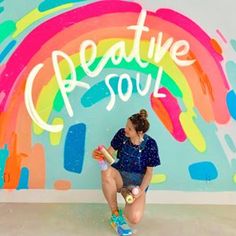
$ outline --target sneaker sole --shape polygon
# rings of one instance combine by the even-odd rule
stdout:
[[[128,234],[119,234],[117,230],[117,228],[115,224],[116,223],[110,222],[111,227],[112,227],[119,236],[129,236],[133,234],[132,232]]]

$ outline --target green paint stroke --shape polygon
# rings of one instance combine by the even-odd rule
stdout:
[[[0,7],[0,12],[1,14],[4,10],[4,8],[2,7]]]
[[[41,12],[43,12],[56,7],[66,4],[70,3],[83,2],[87,0],[55,0],[57,1],[53,0],[46,0],[44,1],[39,5],[38,10]]]
[[[16,25],[14,21],[9,21],[11,20],[7,21],[6,21],[0,24],[0,43],[1,43],[16,30]]]
[[[146,74],[151,74],[153,79],[156,79],[157,73],[159,68],[155,65],[151,64],[149,64],[147,68],[144,69],[139,66],[136,62],[137,61],[132,61],[128,63],[124,60],[120,63],[121,64],[115,66],[116,69],[121,68],[123,68],[129,70],[140,72]],[[181,98],[183,96],[181,91],[173,79],[167,74],[166,74],[164,70],[162,75],[161,82],[161,86],[162,86],[168,89],[173,95],[173,96]],[[58,112],[60,112],[64,105],[64,102],[61,94],[59,90],[56,95],[54,100],[53,109],[57,111]],[[87,76],[81,66],[76,67],[76,73],[77,79],[78,81],[82,80],[85,76]],[[90,67],[91,71],[95,70],[101,59],[102,58],[97,58],[94,62]],[[106,64],[105,68],[107,69],[110,68],[114,68],[114,64],[110,61]],[[70,75],[65,79],[70,79]]]

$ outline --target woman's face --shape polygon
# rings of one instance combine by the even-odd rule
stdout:
[[[139,137],[138,136],[138,134],[134,128],[134,127],[131,121],[129,120],[131,119],[128,119],[126,124],[125,131],[125,136],[131,138]]]

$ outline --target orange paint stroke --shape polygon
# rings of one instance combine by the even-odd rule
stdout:
[[[37,188],[37,189],[44,188],[45,188],[45,157],[43,145],[39,144],[34,145],[33,149],[32,146],[32,141],[31,143],[32,135],[31,131],[32,127],[32,124],[31,119],[28,114],[26,110],[25,103],[22,101],[18,111],[17,118],[16,130],[18,137],[18,143],[17,147],[18,151],[23,152],[28,154],[28,157],[23,160],[21,164],[21,168],[23,167],[27,167],[29,171],[29,181],[28,185],[30,189]]]
[[[30,116],[29,116],[25,106],[24,100],[21,100],[21,102],[18,108],[18,110],[16,114],[15,114],[17,118],[16,121],[16,126],[15,131],[17,135],[18,139],[17,148],[18,152],[22,152],[27,154],[29,156],[31,152],[32,141],[31,143],[32,136],[31,134],[32,124]]]
[[[220,45],[219,44],[216,39],[212,38],[210,42],[211,44],[211,45],[218,54],[222,54],[222,49]]]
[[[213,101],[214,99],[212,87],[210,83],[209,79],[201,67],[200,63],[197,61],[196,60],[192,66],[196,72],[198,76],[198,79],[201,85],[202,89],[202,92],[203,90],[204,94],[207,94],[207,90],[210,95]],[[190,52],[191,56],[194,57],[194,53],[192,52]]]
[[[153,96],[153,93],[150,97],[151,103],[151,105],[154,111],[161,120],[164,125],[169,131],[170,133],[177,141],[182,142],[186,140],[186,135],[184,131],[180,122],[179,117],[181,113],[181,110],[179,106],[178,102],[173,96],[165,87],[159,89],[160,93],[164,94],[167,96],[163,98],[157,98]],[[166,120],[163,119],[168,119]]]
[[[30,156],[27,159],[23,161],[22,166],[26,166],[29,170],[29,184],[28,182],[29,189],[43,189],[45,188],[46,176],[46,167],[45,152],[44,148],[42,144],[35,144],[32,149]]]
[[[159,98],[155,98],[152,94],[150,98],[152,108],[163,124],[170,133],[173,133],[174,128],[170,117],[168,112],[164,106]]]
[[[12,103],[5,112],[0,112],[0,131],[1,129],[0,136],[0,146],[3,146],[10,143],[12,138],[12,133],[13,133],[15,129],[17,116],[15,115],[17,112],[18,107],[14,106],[15,104],[13,100]]]
[[[4,174],[4,178],[5,182],[3,188],[6,189],[16,189],[18,185],[20,176],[21,168],[21,163],[24,158],[27,158],[27,155],[23,153],[17,153],[17,136],[14,132],[12,136],[11,142],[9,145],[9,152],[10,154],[6,161],[6,164]]]
[[[225,110],[226,106],[225,99],[228,91],[224,86],[220,85],[215,82],[210,81],[207,75],[203,70],[197,60],[195,63],[190,67],[185,67],[181,68],[189,85],[191,88],[196,106],[200,112],[200,113],[206,121],[216,121],[221,124],[227,123],[230,117],[228,110]],[[194,52],[191,52],[192,57]],[[217,78],[215,78],[218,82]],[[194,70],[193,72],[192,67]]]
[[[1,129],[0,136],[0,146],[2,146],[9,143],[10,142],[12,133],[15,133],[16,128],[17,116],[19,108],[24,100],[25,80],[23,80],[19,85],[17,89],[15,91],[14,89],[14,94],[12,94],[11,101],[8,106],[7,111],[3,112],[0,112],[0,131]]]
[[[207,77],[204,77],[205,75],[200,66],[198,62],[196,61],[192,66],[186,67],[181,68],[181,70],[184,75],[189,86],[191,90],[194,103],[195,106],[205,121],[209,122],[214,121],[215,117],[214,118],[212,91],[213,93],[212,88],[209,81]]]
[[[67,180],[57,180],[56,182],[55,180],[54,187],[55,189],[60,190],[67,190],[71,189],[71,182]]]

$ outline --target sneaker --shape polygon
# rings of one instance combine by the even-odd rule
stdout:
[[[112,214],[110,221],[110,223],[111,225],[118,234],[118,235],[123,236],[131,235],[132,234],[132,230],[129,226],[124,218],[121,210],[119,210],[119,214],[118,216],[114,214]]]

